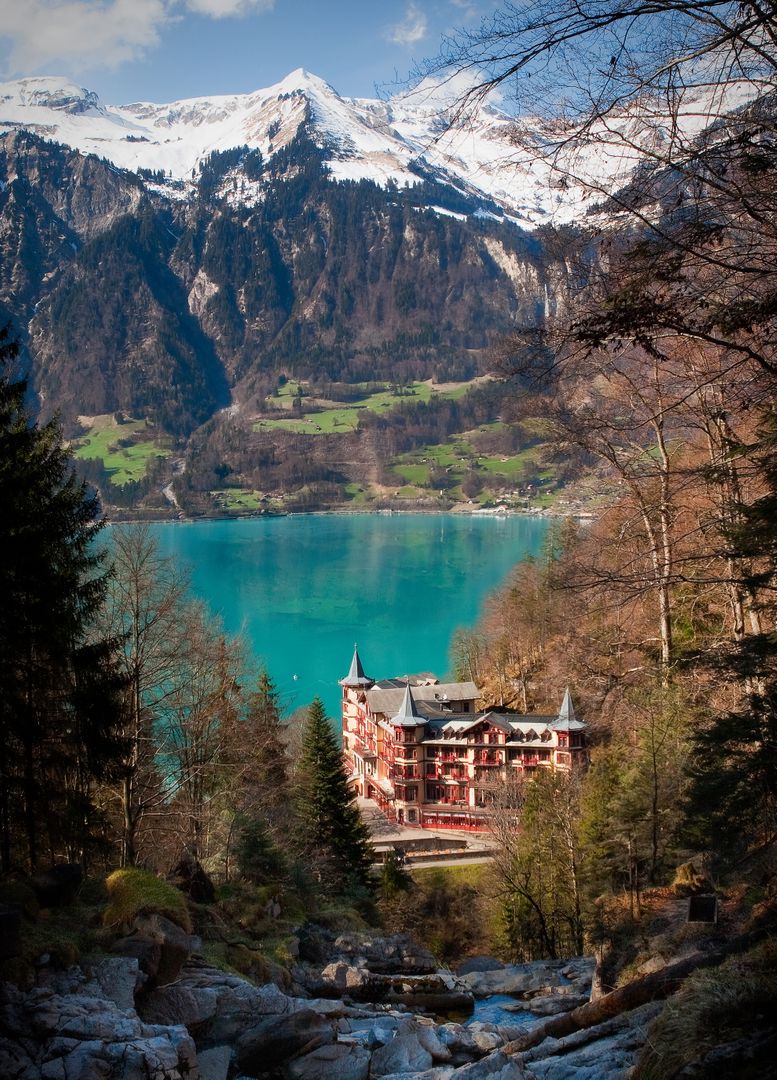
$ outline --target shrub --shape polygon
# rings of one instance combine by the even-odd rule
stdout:
[[[679,895],[687,895],[712,889],[712,884],[704,873],[700,871],[693,862],[687,862],[676,867],[672,888]]]
[[[679,992],[669,1001],[652,1028],[636,1072],[640,1080],[663,1080],[682,1075],[705,1077],[728,1075],[754,1078],[772,1075],[773,1059],[773,1017],[777,1012],[777,940],[772,939],[741,956],[731,957],[717,968],[693,973]],[[747,1067],[743,1063],[742,1052],[747,1047]],[[725,1072],[728,1066],[743,1070],[734,1072]]]
[[[135,868],[128,868],[114,871],[105,879],[110,902],[103,915],[104,926],[115,927],[131,923],[140,914],[156,913],[164,915],[187,932],[191,932],[191,918],[184,895],[172,885],[150,872]]]

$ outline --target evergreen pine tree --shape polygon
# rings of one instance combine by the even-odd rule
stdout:
[[[238,824],[238,837],[235,854],[239,873],[242,878],[255,884],[263,884],[276,881],[286,874],[286,866],[282,852],[274,845],[265,821],[260,817],[247,817]]]
[[[296,795],[299,835],[301,843],[312,862],[319,867],[319,876],[323,882],[325,875],[336,891],[347,892],[371,887],[369,871],[372,858],[368,831],[350,794],[340,746],[327,719],[322,702],[317,697],[309,708],[303,737]]]
[[[118,682],[111,641],[96,639],[92,626],[106,594],[104,555],[93,543],[101,525],[98,502],[75,477],[70,453],[62,447],[59,428],[54,422],[39,426],[31,423],[25,405],[27,382],[12,375],[18,349],[5,331],[0,332],[0,594],[0,654],[0,857],[5,871],[18,862],[35,868],[44,850],[49,857],[85,858],[89,840],[93,783],[115,764],[119,747],[113,733],[118,714]]]
[[[250,741],[246,758],[247,768],[243,782],[247,796],[248,810],[254,802],[263,812],[273,826],[279,814],[284,815],[288,808],[289,788],[287,761],[283,737],[278,692],[272,679],[266,670],[262,669],[259,674],[256,689],[249,699],[245,723],[245,732]]]

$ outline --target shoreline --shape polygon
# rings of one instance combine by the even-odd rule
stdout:
[[[467,516],[480,519],[498,519],[511,517],[542,518],[574,518],[585,522],[594,520],[597,515],[591,511],[560,511],[552,508],[532,509],[518,509],[512,508],[501,510],[481,509],[475,510],[447,508],[357,509],[332,508],[313,510],[292,510],[280,512],[251,512],[235,514],[211,514],[199,516],[180,515],[152,517],[144,516],[120,516],[112,517],[104,513],[107,525],[148,524],[198,524],[212,522],[281,519],[290,517],[341,516],[357,516],[362,515],[379,516],[426,515]]]

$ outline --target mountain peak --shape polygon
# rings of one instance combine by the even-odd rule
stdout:
[[[39,76],[19,79],[0,84],[0,104],[22,107],[50,109],[75,115],[91,111],[99,112],[103,111],[97,94],[73,82],[65,77],[55,76]]]
[[[301,66],[288,73],[280,82],[262,92],[274,91],[280,94],[298,91],[312,91],[325,92],[329,95],[339,96],[332,86],[320,77],[308,71]]]

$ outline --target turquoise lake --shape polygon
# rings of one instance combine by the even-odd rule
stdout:
[[[229,634],[242,634],[252,655],[264,663],[278,687],[287,712],[308,703],[318,694],[332,716],[340,716],[338,679],[346,675],[356,641],[367,674],[378,679],[426,670],[443,677],[449,670],[449,644],[456,628],[475,624],[484,601],[523,556],[539,552],[549,525],[546,520],[524,517],[475,517],[467,515],[311,515],[188,523],[166,523],[150,526],[162,553],[190,569],[193,593],[205,602]]]

